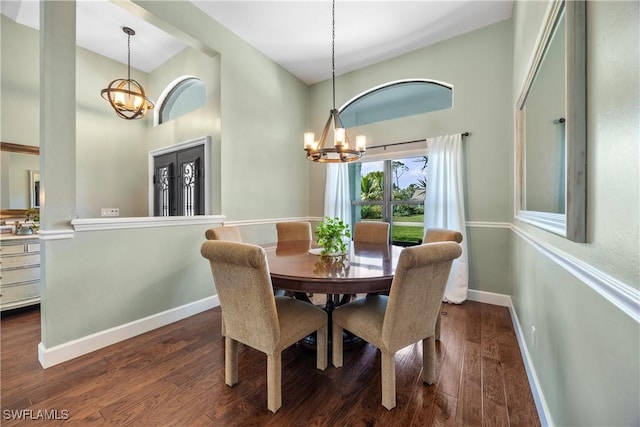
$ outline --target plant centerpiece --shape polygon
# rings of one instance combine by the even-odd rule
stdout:
[[[16,234],[23,235],[30,235],[38,231],[39,227],[39,208],[30,208],[25,211],[25,219],[24,224],[20,224],[17,220],[15,224],[16,228]]]
[[[347,251],[347,244],[344,239],[351,237],[349,226],[337,217],[334,218],[325,217],[324,221],[318,224],[316,228],[317,243],[322,247],[321,255],[344,255]]]

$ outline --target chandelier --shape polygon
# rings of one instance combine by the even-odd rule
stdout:
[[[112,81],[107,88],[101,90],[101,96],[110,103],[112,107],[118,116],[126,120],[137,119],[144,117],[147,111],[154,108],[154,104],[150,99],[146,97],[145,92],[141,85],[136,81],[131,79],[130,52],[131,52],[130,43],[131,36],[135,35],[135,31],[128,27],[121,28],[128,38],[128,72],[127,79],[117,79]]]
[[[313,132],[304,132],[304,148],[306,152],[307,159],[316,162],[334,163],[347,162],[351,162],[361,158],[366,149],[366,137],[363,135],[356,136],[355,146],[351,144],[350,140],[340,119],[338,111],[335,106],[335,0],[333,0],[332,5],[332,76],[333,98],[333,107],[324,128],[319,141],[315,141],[315,136]],[[332,145],[327,146],[327,140],[331,140]]]

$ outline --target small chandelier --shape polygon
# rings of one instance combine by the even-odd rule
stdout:
[[[127,120],[138,119],[144,117],[147,111],[154,108],[154,104],[150,99],[146,97],[145,92],[141,85],[136,81],[131,79],[130,52],[131,52],[130,43],[131,36],[135,35],[135,31],[128,27],[121,28],[128,38],[128,72],[127,79],[117,79],[112,81],[107,88],[101,90],[101,96],[110,103],[117,115],[122,118]]]
[[[332,163],[351,162],[360,159],[366,150],[366,137],[363,135],[356,136],[356,141],[355,146],[351,145],[347,134],[339,116],[339,113],[335,106],[335,0],[333,0],[332,5],[332,75],[333,97],[333,107],[322,133],[319,141],[315,141],[315,136],[313,132],[308,132],[304,133],[304,148],[307,154],[307,159],[316,162]],[[325,147],[331,131],[333,135],[333,146]]]

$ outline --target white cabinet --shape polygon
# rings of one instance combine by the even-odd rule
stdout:
[[[12,309],[40,303],[40,240],[31,236],[11,236],[0,239],[0,310]]]

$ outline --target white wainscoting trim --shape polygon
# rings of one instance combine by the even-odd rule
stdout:
[[[61,230],[46,230],[40,229],[37,233],[37,237],[41,240],[53,240],[70,239],[74,237],[74,230],[69,229]]]
[[[208,226],[217,225],[221,225],[224,221],[225,215],[201,215],[197,216],[181,216],[159,217],[125,217],[74,219],[70,222],[75,231],[92,231],[113,230],[137,228],[149,228],[171,226],[196,225],[204,225]]]
[[[469,289],[467,295],[467,299],[478,302],[495,305],[506,307],[512,306],[511,297],[507,295],[494,293],[490,292],[473,290],[474,289]]]
[[[551,427],[554,425],[548,405],[544,396],[525,340],[523,331],[516,312],[514,308],[510,297],[508,297],[510,301],[509,308],[516,336],[522,356],[529,383],[537,410],[541,425]]]
[[[496,228],[507,229],[511,228],[511,224],[507,222],[493,222],[473,221],[467,221],[466,223],[466,227],[471,228]]]
[[[38,346],[38,359],[44,369],[125,340],[189,317],[215,307],[219,306],[218,296],[214,295],[191,303],[124,324],[55,346],[47,349],[41,341]]]
[[[309,217],[293,217],[291,218],[280,218],[262,219],[248,220],[226,221],[224,223],[225,226],[250,226],[259,225],[274,224],[280,222],[303,221],[321,221],[323,218]]]
[[[640,324],[640,290],[634,288],[614,278],[583,261],[576,258],[564,252],[553,246],[539,240],[529,234],[519,227],[512,225],[512,230],[520,237],[542,253],[572,274],[636,321]]]

